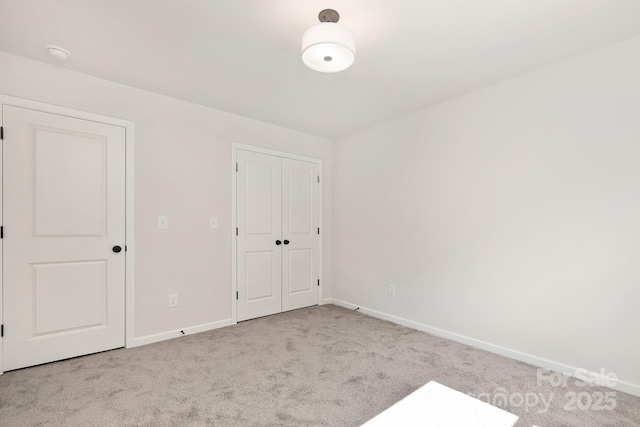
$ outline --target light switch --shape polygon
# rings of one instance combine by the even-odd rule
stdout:
[[[168,229],[168,221],[167,216],[158,216],[158,229]]]
[[[210,228],[213,229],[217,229],[218,227],[218,221],[217,217],[210,217]]]

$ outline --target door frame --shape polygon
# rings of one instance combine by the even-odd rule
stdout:
[[[232,309],[232,323],[236,324],[237,320],[236,292],[238,291],[237,282],[237,241],[236,237],[237,217],[237,176],[236,167],[238,150],[248,151],[312,163],[318,165],[318,171],[320,179],[318,191],[318,222],[321,230],[318,249],[319,263],[318,271],[320,282],[318,289],[318,305],[322,305],[322,299],[324,283],[323,276],[323,224],[323,206],[322,202],[323,198],[323,161],[319,159],[295,154],[236,142],[232,142],[231,170],[232,176],[232,198],[231,202],[232,210],[232,224],[231,228],[232,254],[232,291],[230,296]]]
[[[121,127],[125,129],[125,242],[126,248],[125,257],[125,348],[134,347],[134,254],[135,250],[134,239],[134,123],[130,121],[36,101],[0,94],[0,108],[6,105],[75,118]],[[0,321],[4,324],[3,303],[3,288],[4,284],[2,271],[3,255],[3,244],[0,243]],[[4,187],[2,181],[3,170],[2,155],[2,150],[0,150],[0,223],[3,223],[2,212],[2,199]],[[4,340],[0,337],[0,376],[3,372],[3,354]],[[4,126],[2,113],[0,109],[0,124]],[[4,130],[10,133],[10,128]]]

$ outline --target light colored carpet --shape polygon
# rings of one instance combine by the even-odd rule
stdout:
[[[554,388],[547,383],[536,386],[536,369],[532,366],[331,305],[305,309],[245,322],[229,327],[128,350],[121,349],[6,373],[0,377],[0,425],[9,426],[358,426],[431,380],[466,393],[490,393],[503,387],[508,395],[531,393],[555,394],[549,412],[539,413],[541,406],[526,411],[524,406],[502,408],[521,417],[516,426],[640,426],[640,398],[619,392],[615,393],[616,408],[612,410],[564,410],[566,392],[585,392],[584,388],[572,386]],[[611,391],[603,388],[588,388],[589,393]]]

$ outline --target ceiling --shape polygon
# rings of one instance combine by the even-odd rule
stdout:
[[[328,138],[340,136],[594,49],[640,35],[640,0],[234,0],[0,0],[0,50],[147,90]],[[301,61],[300,44],[303,31],[318,22],[317,15],[324,8],[335,8],[341,15],[340,22],[356,34],[357,50],[354,66],[340,73],[324,74],[307,69]],[[72,51],[72,57],[64,64],[49,56],[43,46],[56,43]]]

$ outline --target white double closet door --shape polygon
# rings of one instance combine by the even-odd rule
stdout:
[[[236,206],[237,222],[237,275],[237,320],[240,321],[319,304],[319,244],[320,240],[319,217],[319,164],[238,149],[237,154]]]

